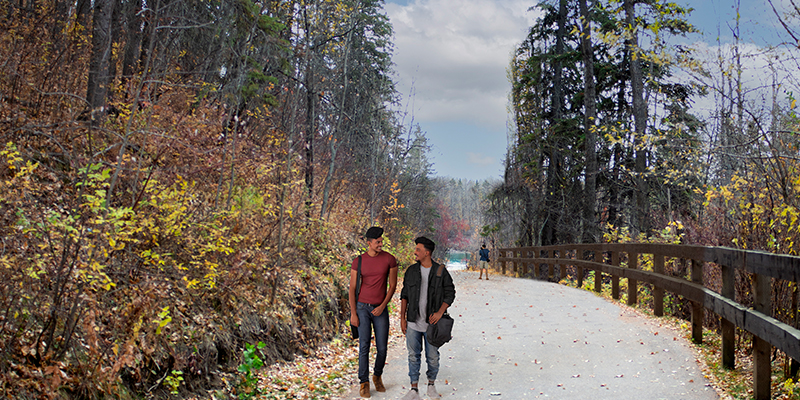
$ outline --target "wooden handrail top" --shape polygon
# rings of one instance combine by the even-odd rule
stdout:
[[[800,257],[796,256],[776,254],[760,251],[735,249],[731,248],[665,244],[639,243],[611,244],[575,244],[532,247],[502,248],[498,249],[501,254],[510,252],[521,253],[543,251],[587,251],[618,252],[642,254],[653,254],[673,258],[682,258],[714,263],[739,269],[779,279],[796,282],[800,281]],[[515,257],[500,256],[497,261],[522,261],[526,259]]]

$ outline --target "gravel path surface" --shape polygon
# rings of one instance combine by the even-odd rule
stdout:
[[[673,329],[586,291],[546,282],[495,276],[488,281],[477,279],[478,273],[469,271],[453,271],[457,293],[455,303],[448,311],[456,320],[453,340],[440,348],[440,371],[436,383],[441,397],[456,399],[515,399],[532,398],[571,399],[719,399],[717,393],[705,378],[687,341]],[[390,345],[388,361],[383,377],[388,392],[379,394],[372,389],[372,399],[400,399],[410,389],[404,340],[396,340]],[[420,382],[424,399],[426,378],[424,356]],[[353,388],[343,399],[358,399],[358,388]],[[394,336],[399,330],[399,321],[392,319],[391,325]]]

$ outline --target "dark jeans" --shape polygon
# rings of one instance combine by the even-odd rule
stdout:
[[[369,382],[369,356],[372,334],[371,326],[374,327],[376,347],[377,352],[373,372],[374,376],[381,376],[383,371],[387,355],[389,324],[388,306],[378,317],[371,314],[375,307],[369,304],[357,302],[357,314],[359,321],[358,331],[359,333],[359,366],[358,375],[360,383]]]

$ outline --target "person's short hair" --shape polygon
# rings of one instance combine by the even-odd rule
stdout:
[[[415,244],[422,244],[424,248],[430,252],[432,254],[434,251],[436,246],[434,242],[426,237],[419,237],[415,239]]]
[[[368,229],[365,235],[365,237],[367,240],[380,238],[383,234],[384,233],[384,229],[380,227],[373,226]]]
[[[483,243],[481,247],[483,248],[486,248],[486,245],[484,244]]]

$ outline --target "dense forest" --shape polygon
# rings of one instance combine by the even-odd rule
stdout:
[[[424,132],[405,114],[392,80],[392,29],[379,0],[214,1],[134,0],[0,0],[0,129],[2,133],[0,195],[0,392],[23,398],[135,398],[201,391],[221,384],[217,371],[237,371],[246,344],[266,343],[260,353],[267,364],[309,350],[338,334],[345,323],[347,265],[362,245],[361,236],[371,223],[387,227],[388,248],[407,264],[416,234],[433,234],[439,218]]]
[[[687,21],[692,9],[673,2],[658,0],[550,0],[539,3],[541,15],[518,45],[509,66],[513,128],[503,183],[488,197],[487,224],[505,244],[532,245],[605,241],[611,234],[645,241],[679,224],[683,243],[730,246],[794,254],[798,251],[798,194],[800,178],[798,159],[798,120],[795,95],[798,88],[796,13],[789,9],[772,8],[787,42],[762,47],[740,41],[740,19],[726,22],[714,46],[697,43],[698,30]],[[733,6],[739,16],[738,1]]]

